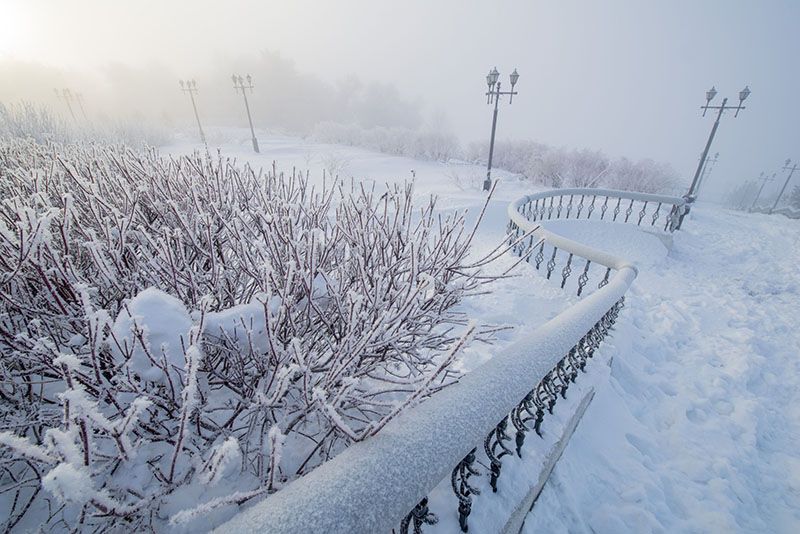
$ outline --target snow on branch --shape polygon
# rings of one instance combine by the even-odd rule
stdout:
[[[178,157],[93,144],[38,144],[33,140],[0,139],[0,366],[0,515],[6,527],[142,531],[167,527],[169,519],[199,530],[223,519],[249,498],[271,492],[336,455],[351,443],[368,438],[405,409],[455,381],[454,355],[476,332],[453,307],[488,281],[480,269],[488,261],[467,257],[473,234],[462,213],[440,213],[434,200],[415,206],[411,185],[367,187],[360,183],[314,184],[306,177],[241,167],[225,157],[196,154]]]

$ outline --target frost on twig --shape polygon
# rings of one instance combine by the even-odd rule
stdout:
[[[465,225],[465,213],[440,213],[433,199],[415,206],[411,184],[377,188],[335,181],[319,186],[300,175],[241,168],[222,156],[163,157],[154,152],[96,145],[42,145],[30,140],[0,140],[0,400],[0,517],[8,518],[4,526],[44,524],[44,528],[149,530],[195,519],[201,514],[228,514],[248,499],[278,490],[285,482],[314,468],[353,442],[368,438],[403,410],[456,380],[452,365],[456,351],[480,332],[453,309],[462,298],[484,286],[483,260],[467,259],[473,230]]]

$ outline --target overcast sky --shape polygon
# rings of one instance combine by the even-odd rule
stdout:
[[[209,62],[256,55],[263,50],[278,51],[295,62],[297,69],[334,82],[354,73],[364,80],[394,83],[407,98],[421,100],[429,112],[440,110],[448,116],[451,128],[466,142],[487,137],[491,118],[484,96],[486,71],[496,65],[504,81],[515,66],[521,76],[513,106],[502,106],[498,129],[500,137],[530,138],[557,146],[598,148],[612,156],[647,157],[672,163],[683,176],[691,176],[713,120],[698,111],[711,84],[735,101],[740,88],[749,83],[753,93],[739,117],[725,115],[713,150],[721,152],[712,185],[754,177],[762,170],[775,171],[787,156],[799,160],[800,89],[797,56],[800,51],[800,1],[606,0],[602,1],[422,0],[253,1],[233,0],[0,0],[0,59],[23,60],[85,72],[89,84],[94,73],[112,63],[162,67],[191,73]]]

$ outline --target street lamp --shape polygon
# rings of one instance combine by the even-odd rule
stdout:
[[[501,91],[501,84],[498,80],[500,74],[495,67],[487,74],[486,78],[488,89],[486,93],[488,105],[494,103],[494,108],[487,171],[487,175],[483,185],[483,191],[489,191],[492,185],[491,174],[494,145],[498,112],[498,106],[501,96],[509,95],[509,104],[512,103],[514,95],[519,94],[513,90],[519,78],[516,68],[510,75],[511,91]]]
[[[771,214],[777,206],[793,174],[798,168],[797,162],[790,167],[791,159],[787,159],[784,166],[782,170],[787,170],[789,171],[788,175],[780,192],[769,212]]]
[[[251,132],[253,148],[256,153],[259,153],[259,146],[255,134],[248,101],[246,95],[246,90],[250,89],[252,95],[252,93],[254,86],[252,82],[252,78],[249,74],[244,78],[235,74],[232,77],[235,92],[241,91],[243,97]]]
[[[701,174],[700,180],[698,181],[697,190],[698,195],[701,188],[705,181],[711,173],[713,169],[714,165],[718,160],[719,156],[719,152],[716,152],[713,157],[708,158]]]
[[[705,165],[707,156],[719,125],[720,120],[724,111],[729,110],[735,110],[735,118],[741,110],[746,109],[743,103],[749,96],[751,92],[748,86],[747,86],[739,92],[739,103],[735,106],[727,106],[728,98],[724,98],[721,105],[712,107],[711,102],[717,96],[717,91],[713,85],[706,93],[706,104],[701,107],[704,117],[709,109],[714,109],[719,111],[703,151],[688,192],[685,196],[688,202],[678,222],[677,228],[680,229],[684,218],[689,212],[691,203],[695,199],[701,172]]]
[[[63,99],[67,106],[73,121],[77,122],[77,118],[74,112],[72,105],[72,101],[74,96],[70,90],[66,88],[62,89],[63,90],[54,89],[57,98]]]
[[[81,112],[82,115],[85,121],[88,121],[87,115],[86,115],[84,107],[83,102],[84,101],[82,93],[75,93],[75,96],[80,108]]]
[[[735,118],[741,110],[746,109],[743,103],[749,96],[751,92],[748,86],[739,92],[739,103],[735,106],[727,106],[728,98],[724,98],[721,105],[712,107],[711,102],[717,94],[717,90],[713,86],[710,90],[706,92],[706,104],[701,107],[704,117],[709,109],[719,110],[717,116],[704,149],[687,196],[692,197],[696,192],[698,183],[702,169],[705,165],[707,156],[719,125],[720,118],[725,110],[735,110]]]
[[[775,181],[774,180],[777,173],[773,173],[772,177],[767,177],[763,171],[759,178],[762,182],[760,187],[754,199],[749,211],[753,211],[754,210],[764,188],[767,182]]]
[[[194,96],[198,91],[196,80],[192,79],[187,81],[179,80],[179,85],[182,91],[188,94],[190,98],[196,119],[199,131],[201,142],[205,144],[206,140],[199,117]]]

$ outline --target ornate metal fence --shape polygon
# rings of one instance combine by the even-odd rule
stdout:
[[[387,532],[400,526],[400,532],[418,532],[437,518],[428,508],[427,494],[448,475],[458,500],[458,518],[462,531],[467,532],[472,505],[479,492],[472,478],[478,475],[477,457],[485,455],[491,490],[497,492],[505,458],[520,454],[531,433],[541,436],[546,419],[586,367],[614,324],[623,305],[625,293],[636,276],[637,268],[625,260],[564,238],[537,225],[543,220],[562,218],[595,218],[673,231],[683,210],[680,198],[604,190],[571,189],[545,192],[524,197],[509,205],[509,228],[515,252],[524,255],[550,278],[560,266],[563,288],[574,268],[580,270],[576,292],[584,298],[449,387],[390,422],[375,437],[347,448],[340,455],[241,513],[219,528],[218,532],[343,532],[354,533]],[[600,269],[595,291],[587,291],[592,265]]]
[[[626,262],[610,255],[567,239],[542,227],[534,231],[522,242],[519,238],[531,232],[537,222],[545,224],[550,220],[596,220],[634,225],[655,233],[671,234],[677,229],[686,205],[684,198],[622,191],[599,189],[559,189],[528,195],[517,200],[509,206],[509,240],[517,243],[512,250],[516,253],[527,256],[529,262],[551,279],[554,275],[560,278],[560,286],[565,289],[572,273],[579,272],[573,288],[579,297],[587,290],[591,278],[600,278],[596,286],[600,288],[607,284],[612,271],[621,268]]]

